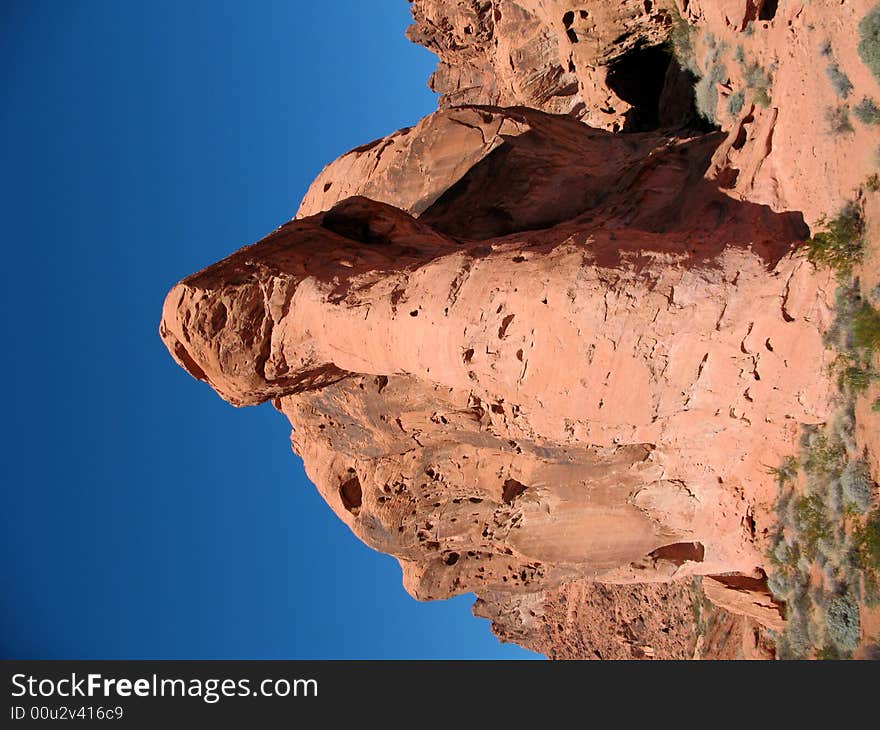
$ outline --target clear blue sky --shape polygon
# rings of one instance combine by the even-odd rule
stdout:
[[[486,622],[470,616],[471,596],[430,604],[415,603],[402,589],[397,563],[361,545],[320,499],[289,447],[287,421],[269,407],[235,410],[172,363],[156,333],[163,295],[176,280],[259,238],[292,216],[307,185],[323,165],[347,149],[414,122],[436,106],[425,84],[436,59],[402,36],[409,19],[406,0],[211,2],[43,2],[28,0],[0,5],[2,192],[5,423],[0,592],[2,658],[521,658],[529,653],[497,643]]]

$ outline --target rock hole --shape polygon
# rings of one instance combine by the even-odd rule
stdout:
[[[498,331],[498,338],[502,340],[505,336],[508,328],[514,319],[515,315],[511,314],[504,317],[501,325]]]
[[[472,358],[474,354],[474,348],[469,348],[463,352],[463,363],[467,364],[471,363]]]
[[[774,19],[778,8],[778,0],[764,0],[758,12],[758,20],[769,21]]]
[[[409,313],[411,317],[417,317],[418,315],[418,310],[414,310]]]
[[[571,43],[574,44],[578,43],[579,41],[576,31],[572,28],[568,28],[566,31],[566,34]]]
[[[579,10],[579,15],[581,19],[587,19],[589,15],[588,11],[584,10]]]
[[[339,492],[343,505],[348,512],[357,515],[362,503],[362,489],[358,476],[350,471],[353,475],[342,483],[339,488]]]
[[[332,186],[333,182],[328,182],[323,185],[323,192],[325,193],[329,191]]]
[[[449,566],[451,566],[457,563],[460,557],[459,553],[455,552],[449,552],[444,558],[444,563]]]
[[[689,542],[687,543],[676,543],[660,547],[650,553],[649,556],[655,560],[666,560],[677,565],[682,565],[685,561],[702,562],[704,558],[705,552],[704,546],[698,542]]]
[[[715,129],[697,114],[694,96],[694,86],[696,79],[690,72],[681,68],[664,45],[637,46],[629,50],[609,65],[606,76],[606,83],[617,96],[632,106],[626,113],[621,131],[626,133],[651,131],[661,128],[692,128],[705,132]]]
[[[515,499],[526,491],[527,486],[514,479],[506,479],[503,486],[502,499],[507,504],[511,504]]]
[[[574,12],[570,10],[565,12],[562,18],[562,21],[565,28],[570,28],[574,21]]]
[[[748,138],[748,131],[746,127],[747,125],[746,121],[744,120],[737,133],[737,135],[731,146],[735,150],[739,150],[743,148]]]
[[[659,110],[661,94],[664,87],[667,69],[670,63],[670,53],[661,45],[630,50],[609,66],[606,78],[606,82],[616,95],[633,106],[626,115],[622,132],[638,132],[655,130],[659,125]]]
[[[218,302],[216,307],[212,311],[210,322],[210,327],[214,333],[218,333],[226,324],[228,316],[228,312],[227,308],[223,302]]]

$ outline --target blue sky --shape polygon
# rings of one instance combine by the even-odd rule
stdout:
[[[436,106],[425,84],[436,59],[403,37],[409,18],[405,0],[312,2],[44,2],[29,0],[0,6],[0,72],[5,98],[0,110],[3,151],[3,380],[6,388],[4,504],[0,518],[0,657],[9,658],[520,658],[534,655],[496,642],[486,622],[470,616],[471,596],[429,604],[416,603],[402,590],[397,563],[359,543],[316,494],[289,448],[287,421],[268,406],[235,410],[172,363],[156,333],[162,298],[175,281],[265,234],[292,216],[308,184],[322,166],[346,150],[414,122]]]

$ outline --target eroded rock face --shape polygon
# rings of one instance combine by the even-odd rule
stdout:
[[[728,200],[699,174],[712,154],[712,139],[677,142],[651,134],[624,138],[534,111],[468,108],[439,112],[413,135],[394,135],[384,142],[395,159],[412,160],[413,148],[431,152],[436,129],[466,114],[486,125],[520,130],[497,143],[486,134],[469,135],[471,168],[455,183],[447,162],[422,158],[429,173],[423,191],[406,186],[407,166],[375,167],[354,193],[395,178],[385,197],[420,216],[362,197],[347,198],[327,211],[291,221],[262,241],[181,282],[167,295],[161,335],[178,362],[237,406],[271,400],[294,424],[292,442],[325,499],[364,542],[401,560],[407,591],[424,600],[472,591],[481,596],[543,590],[586,575],[617,583],[665,581],[685,574],[753,573],[763,563],[758,503],[772,498],[772,478],[765,470],[793,448],[798,423],[822,421],[827,410],[828,384],[817,380],[817,367],[827,358],[817,328],[827,317],[825,281],[790,251],[802,230],[799,218]],[[469,229],[477,240],[458,237]]]
[[[442,94],[440,110],[411,127],[353,150],[327,166],[309,189],[295,218],[261,241],[182,281],[166,297],[160,332],[171,354],[185,369],[237,406],[271,401],[293,424],[292,444],[324,499],[362,541],[399,559],[407,591],[423,601],[472,591],[499,636],[557,657],[762,657],[772,653],[764,632],[783,623],[762,579],[776,483],[767,469],[795,450],[800,425],[826,421],[832,392],[820,331],[828,324],[832,276],[815,272],[796,251],[808,229],[792,201],[803,201],[812,221],[823,194],[782,165],[794,142],[775,136],[792,117],[750,103],[716,133],[694,124],[691,82],[660,47],[671,22],[670,3],[536,2],[529,0],[414,0],[410,37],[437,52],[442,61],[430,84]],[[761,2],[678,5],[691,22],[734,37],[763,12]],[[699,600],[715,607],[708,631],[692,626],[693,576],[704,576]],[[646,88],[634,83],[649,67],[663,71]],[[801,14],[786,9],[791,24],[804,22]],[[733,90],[721,88],[719,106]]]
[[[675,81],[679,70],[674,61],[668,79],[666,73],[671,58],[663,47],[671,22],[670,4],[632,0],[610,3],[600,0],[590,0],[573,3],[568,0],[410,0],[414,22],[407,32],[409,38],[435,52],[441,60],[428,85],[441,95],[441,108],[473,104],[529,107],[556,114],[566,114],[598,127],[616,131],[626,128],[636,130],[661,124],[655,110],[665,89],[667,98],[676,99],[670,119],[682,114]],[[655,108],[645,115],[645,106]]]

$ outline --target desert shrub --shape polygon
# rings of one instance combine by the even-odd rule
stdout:
[[[837,96],[843,99],[847,99],[853,88],[853,86],[848,76],[842,71],[837,63],[833,61],[826,67],[826,73]]]
[[[837,647],[832,644],[827,644],[816,653],[816,660],[839,660],[847,658]]]
[[[825,513],[832,522],[838,520],[842,514],[844,501],[842,490],[839,479],[835,478],[829,478],[827,482],[823,485],[819,496],[824,500],[825,508]]]
[[[860,394],[870,387],[873,381],[877,379],[877,375],[870,366],[856,362],[841,366],[838,371],[838,380],[837,382],[839,390],[855,394]]]
[[[825,610],[826,627],[829,638],[838,649],[848,655],[855,649],[860,637],[860,621],[858,604],[848,595],[834,596],[827,604]]]
[[[835,294],[834,319],[829,327],[823,335],[823,343],[830,348],[845,348],[848,344],[848,340],[850,336],[850,324],[854,313],[861,305],[861,295],[857,281],[850,280],[841,282],[836,289]]]
[[[817,267],[827,266],[843,274],[848,274],[854,265],[861,262],[864,244],[863,240],[864,224],[861,209],[857,204],[849,202],[834,219],[828,220],[824,218],[818,222],[825,230],[814,235],[807,243],[807,257]]]
[[[815,630],[812,625],[812,601],[805,591],[800,595],[786,604],[786,615],[787,625],[779,643],[780,657],[784,659],[798,659],[805,658],[810,652],[814,644],[811,637]]]
[[[732,55],[733,60],[737,63],[741,64],[745,63],[745,55],[744,50],[742,45],[738,45],[735,49]]]
[[[818,431],[809,435],[807,442],[808,445],[802,458],[803,467],[810,477],[820,477],[824,480],[830,474],[835,473],[840,469],[845,455],[840,443],[836,439],[832,439],[826,434]]]
[[[768,588],[774,596],[784,599],[790,595],[791,585],[789,581],[789,574],[782,572],[775,572],[768,576],[767,583]]]
[[[863,124],[871,126],[880,124],[880,109],[872,99],[868,97],[864,97],[852,110],[854,116]]]
[[[819,51],[823,57],[831,57],[832,53],[832,47],[831,43],[829,39],[826,39],[821,43]]]
[[[854,312],[852,319],[852,345],[857,349],[862,349],[873,355],[880,347],[880,313],[867,302],[863,302],[861,307]]]
[[[714,123],[717,123],[716,112],[718,101],[718,94],[717,85],[727,80],[728,76],[727,68],[723,62],[723,57],[726,50],[725,43],[717,44],[711,33],[706,40],[707,51],[703,63],[705,71],[695,86],[695,98],[697,110],[704,118]]]
[[[858,513],[865,513],[870,506],[872,494],[872,482],[867,464],[863,458],[846,463],[840,477],[840,483],[843,499],[847,506]]]
[[[871,406],[871,410],[874,412],[880,412],[880,398],[876,398],[872,403]]]
[[[667,42],[667,46],[678,62],[681,67],[690,71],[695,75],[699,75],[699,69],[697,65],[693,41],[695,30],[679,12],[677,7],[673,4],[670,12],[671,20],[671,27]]]
[[[790,455],[784,458],[780,466],[776,468],[771,468],[771,473],[773,473],[781,483],[793,481],[797,475],[799,465],[796,457]]]
[[[838,411],[833,421],[833,436],[841,445],[845,451],[850,454],[854,454],[858,452],[855,437],[855,416],[853,404],[848,404]]]
[[[727,107],[726,105],[728,116],[737,117],[741,111],[744,104],[745,95],[743,91],[737,91],[730,95],[727,100]]]
[[[861,59],[872,72],[875,78],[880,82],[880,4],[877,4],[860,22],[858,28],[859,39],[858,52]]]
[[[863,571],[865,590],[865,600],[870,606],[880,602],[880,506],[875,506],[869,514],[864,523],[855,529],[853,538],[854,546],[853,551],[856,564]]]
[[[858,563],[865,570],[880,570],[880,506],[873,509],[863,525],[856,528],[854,535],[855,550]]]
[[[802,558],[811,561],[815,558],[817,551],[817,544],[819,540],[829,535],[829,524],[824,512],[824,507],[821,499],[817,496],[797,497],[794,504],[795,519],[799,530],[799,534],[802,540]]]
[[[748,21],[743,31],[743,32],[746,37],[750,37],[754,35],[755,27],[754,21]]]
[[[855,132],[849,117],[849,108],[845,105],[840,105],[836,107],[827,107],[825,115],[830,134],[838,135]]]
[[[872,192],[876,192],[880,191],[880,174],[874,173],[868,177],[865,182],[865,187],[868,191]]]
[[[834,347],[840,351],[833,364],[833,369],[837,374],[838,386],[842,393],[856,395],[862,392],[880,377],[874,362],[874,354],[880,347],[880,313],[861,297],[857,281],[841,283],[836,292],[835,318],[824,336],[825,346]],[[856,452],[850,426],[849,436],[839,436],[851,454]]]
[[[755,103],[766,108],[770,102],[770,96],[769,92],[772,85],[772,76],[767,72],[756,62],[744,65],[743,72],[744,78],[746,85],[752,92],[752,96]]]

